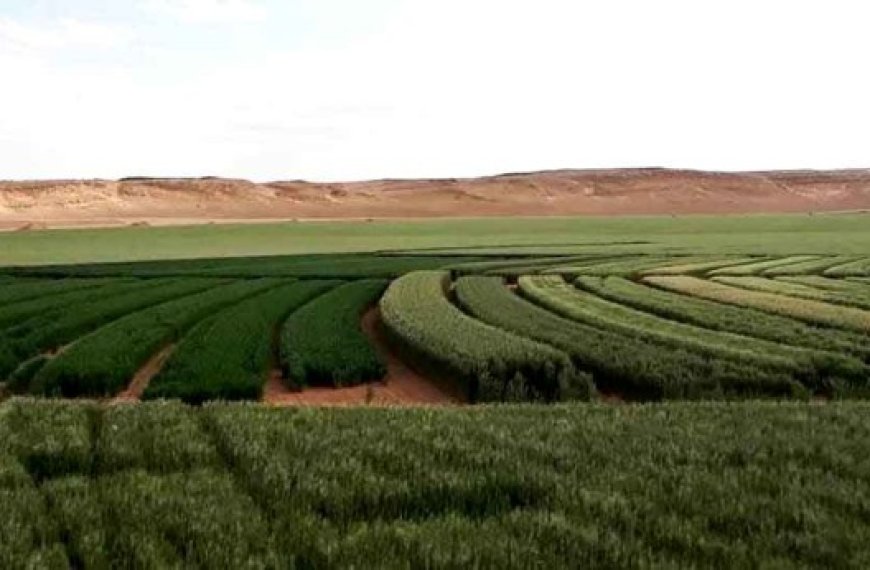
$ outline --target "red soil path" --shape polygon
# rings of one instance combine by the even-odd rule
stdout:
[[[461,397],[453,391],[421,375],[407,366],[391,349],[383,333],[381,325],[379,308],[375,307],[364,313],[361,322],[361,328],[387,365],[387,375],[379,382],[346,388],[310,388],[299,391],[290,390],[283,381],[279,371],[273,371],[264,389],[263,402],[270,405],[283,406],[348,406],[371,405],[381,406],[454,405],[462,402]]]
[[[113,403],[132,402],[140,400],[151,379],[159,373],[165,363],[171,355],[175,347],[173,343],[162,349],[151,357],[136,373],[127,388],[113,399]]]

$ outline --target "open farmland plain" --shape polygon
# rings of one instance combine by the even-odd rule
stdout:
[[[770,567],[865,568],[870,561],[870,347],[870,218],[859,214],[825,215],[595,219],[581,218],[289,223],[272,225],[60,230],[0,234],[0,493],[7,513],[0,522],[0,568],[135,567],[381,568]]]

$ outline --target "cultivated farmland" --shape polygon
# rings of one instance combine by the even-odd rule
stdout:
[[[6,514],[0,525],[0,568],[210,567],[312,568],[835,567],[865,567],[868,551],[867,403],[870,393],[870,287],[864,238],[820,237],[818,249],[799,250],[792,220],[771,222],[782,238],[766,249],[721,220],[709,222],[721,232],[681,243],[651,221],[637,221],[646,232],[606,231],[569,240],[573,222],[559,221],[550,239],[535,243],[530,233],[489,241],[411,240],[400,249],[393,234],[366,251],[130,261],[98,253],[94,263],[0,266],[0,494]],[[445,222],[437,231],[452,232],[463,225]],[[324,402],[363,409],[322,409]],[[502,227],[487,220],[480,232]]]

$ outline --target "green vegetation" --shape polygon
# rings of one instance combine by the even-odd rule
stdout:
[[[43,280],[20,278],[16,278],[9,276],[0,282],[0,308],[11,304],[60,293],[69,293],[77,290],[104,284],[103,280],[95,279],[75,279]]]
[[[618,277],[594,278],[579,279],[578,284],[604,298],[667,318],[712,329],[732,332],[747,336],[765,339],[781,343],[827,351],[845,353],[857,356],[870,362],[870,339],[867,335],[830,328],[817,327],[789,318],[753,309],[725,304],[659,289]]]
[[[653,256],[630,256],[600,263],[572,264],[558,266],[544,272],[566,275],[608,275],[612,274],[625,275],[634,274],[653,267],[677,262],[682,263],[688,262],[695,258],[685,257]]]
[[[840,255],[842,256],[826,256],[806,261],[773,268],[767,270],[762,272],[763,275],[768,276],[802,275],[813,274],[819,274],[832,267],[860,259],[859,256]]]
[[[139,367],[163,346],[176,341],[195,324],[215,311],[282,283],[277,280],[262,279],[232,283],[136,312],[113,322],[82,338],[62,354],[48,362],[34,377],[30,389],[32,393],[49,395],[76,396],[105,396],[115,394],[129,382]]]
[[[740,264],[751,263],[760,259],[756,257],[739,257],[723,258],[719,257],[710,260],[706,260],[690,262],[676,261],[668,264],[655,266],[639,273],[646,275],[669,275],[692,274],[703,274],[708,271]]]
[[[94,290],[95,296],[83,299],[78,303],[52,307],[16,325],[0,332],[0,378],[5,378],[20,366],[29,365],[14,380],[13,385],[23,390],[37,370],[28,368],[37,366],[40,353],[56,351],[85,334],[107,323],[141,309],[176,298],[199,292],[222,282],[215,279],[155,279],[144,281],[118,281]]]
[[[53,294],[42,297],[31,298],[17,302],[0,305],[0,330],[8,327],[17,325],[30,318],[53,314],[58,311],[62,311],[71,306],[105,298],[107,291],[113,291],[116,285],[130,282],[130,280],[110,279],[104,279],[99,285],[86,287],[74,286],[71,291],[57,290]]]
[[[332,255],[307,255],[237,258],[228,257],[224,258],[150,261],[126,263],[103,263],[79,265],[55,265],[31,267],[27,266],[6,269],[16,275],[48,277],[83,276],[161,277],[172,276],[245,278],[260,277],[290,277],[314,279],[353,279],[369,277],[395,277],[410,271],[438,268],[461,261],[481,259],[477,257],[453,256],[424,256],[357,254],[336,254]]]
[[[152,379],[144,395],[146,399],[163,398],[177,398],[189,403],[197,404],[209,400],[255,400],[259,398],[271,365],[275,364],[273,356],[276,348],[273,344],[276,329],[290,313],[311,299],[333,287],[336,282],[320,281],[307,281],[285,284],[245,300],[201,322],[184,336],[159,374]]]
[[[857,260],[828,268],[823,273],[827,276],[835,277],[870,276],[870,257],[864,257]]]
[[[803,284],[782,279],[771,279],[760,277],[715,277],[714,281],[755,291],[759,291],[841,305],[863,308],[870,308],[870,301],[862,295],[854,295],[850,292],[823,289],[807,284]]]
[[[708,275],[755,275],[782,268],[788,268],[794,265],[808,263],[806,262],[816,263],[824,259],[818,256],[797,255],[780,258],[776,258],[757,261],[722,267],[707,272]]]
[[[806,299],[800,299],[788,296],[730,286],[724,283],[687,276],[647,276],[643,281],[657,287],[718,302],[753,308],[798,319],[818,325],[837,327],[864,333],[870,332],[870,312]]]
[[[730,403],[610,406],[586,405],[484,407],[479,409],[356,409],[282,410],[243,405],[211,405],[201,409],[160,403],[104,408],[86,404],[13,400],[0,405],[0,490],[5,514],[0,519],[0,561],[4,568],[180,567],[345,568],[628,568],[863,567],[870,554],[870,530],[865,517],[870,486],[870,431],[866,403],[802,404]]]
[[[843,279],[836,279],[815,275],[803,275],[799,276],[790,276],[778,277],[777,280],[811,287],[837,293],[835,297],[843,300],[845,304],[849,304],[850,300],[854,305],[856,301],[862,305],[870,307],[870,289],[862,282]]]
[[[466,315],[448,301],[449,274],[445,272],[429,271],[411,273],[393,282],[381,299],[380,306],[385,327],[406,354],[459,383],[471,401],[540,400],[555,400],[589,396],[589,379],[575,370],[569,358],[564,352],[485,324]]]
[[[582,370],[592,371],[595,385],[604,392],[615,392],[627,398],[650,399],[742,397],[764,395],[801,395],[805,393],[801,386],[784,374],[761,371],[728,361],[715,361],[679,347],[656,345],[634,335],[625,335],[566,319],[524,300],[504,287],[500,279],[488,277],[464,277],[456,283],[457,302],[469,313],[488,323],[564,350]]]
[[[598,328],[610,329],[625,335],[633,335],[646,340],[694,351],[714,359],[728,359],[745,365],[749,374],[752,369],[787,372],[794,375],[814,390],[818,390],[831,373],[843,375],[852,380],[864,380],[868,370],[859,362],[848,363],[831,355],[726,332],[717,331],[663,318],[609,301],[575,288],[554,276],[528,276],[520,279],[519,286],[522,293],[555,312]],[[577,283],[582,286],[582,279]]]
[[[281,360],[284,376],[293,382],[303,385],[325,385],[346,386],[383,378],[386,372],[386,367],[360,329],[360,318],[365,310],[375,305],[388,284],[386,280],[372,279],[347,283],[319,297],[293,313],[283,326],[281,332]]]
[[[804,254],[866,255],[870,248],[870,232],[865,214],[841,215],[661,216],[630,217],[512,218],[351,221],[169,227],[60,230],[0,233],[0,265],[22,265],[216,257],[234,257],[433,248],[440,248],[458,253],[457,247],[479,252],[509,253],[507,246],[535,255],[599,253],[666,253],[783,255]]]

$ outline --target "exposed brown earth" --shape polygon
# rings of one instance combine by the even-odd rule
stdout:
[[[383,406],[444,405],[459,404],[463,399],[449,389],[411,369],[391,350],[383,334],[380,324],[380,312],[375,306],[365,313],[361,322],[361,328],[375,348],[387,364],[387,374],[381,381],[347,388],[307,388],[303,390],[291,390],[281,378],[280,371],[273,371],[265,386],[262,400],[265,404],[280,406],[346,406],[369,405]]]
[[[155,354],[138,370],[125,390],[116,396],[112,402],[117,403],[136,401],[140,400],[151,379],[155,377],[160,371],[165,363],[171,355],[175,347],[175,344],[170,344]]]
[[[340,183],[313,183],[302,181],[255,183],[243,180],[209,178],[191,179],[158,179],[23,181],[0,182],[0,228],[27,230],[71,226],[152,225],[318,219],[343,219],[522,215],[605,215],[837,211],[870,209],[870,169],[831,171],[791,171],[728,173],[648,168],[613,170],[569,170],[503,175],[468,179],[392,180]]]

